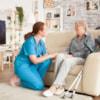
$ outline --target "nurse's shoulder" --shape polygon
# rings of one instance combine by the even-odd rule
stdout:
[[[34,44],[34,38],[35,37],[31,36],[25,40],[24,44]]]

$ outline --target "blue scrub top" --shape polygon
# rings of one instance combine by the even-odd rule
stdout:
[[[24,63],[28,64],[32,63],[29,58],[30,55],[37,55],[35,56],[39,57],[46,54],[47,53],[44,41],[43,40],[39,40],[41,41],[37,44],[36,40],[35,40],[34,36],[29,37],[26,41],[25,39],[25,42],[23,44],[19,54],[18,55],[15,60],[15,62],[22,64],[26,64]]]

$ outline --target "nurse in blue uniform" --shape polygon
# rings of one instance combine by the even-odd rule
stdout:
[[[43,40],[41,39],[46,35],[45,28],[45,24],[42,22],[38,22],[34,24],[32,32],[29,33],[25,35],[25,42],[24,42],[20,51],[15,60],[14,65],[15,72],[16,76],[20,79],[21,86],[27,88],[35,90],[42,90],[46,87],[44,87],[44,82],[43,80],[49,67],[50,67],[51,62],[52,64],[52,59],[54,59],[55,58],[57,54],[56,53],[52,54],[47,54],[47,52],[45,44]]]

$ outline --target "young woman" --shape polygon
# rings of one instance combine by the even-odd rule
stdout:
[[[60,95],[61,94],[64,92],[64,88],[65,84],[64,83],[67,76],[72,67],[73,67],[78,64],[84,64],[85,59],[88,55],[94,51],[95,47],[95,43],[90,34],[87,33],[87,30],[86,25],[84,21],[80,20],[79,22],[78,20],[75,24],[76,35],[72,40],[70,44],[68,49],[66,49],[64,53],[58,54],[57,59],[56,57],[56,62],[55,67],[58,69],[55,81],[54,81],[52,86],[47,90],[43,92],[43,95],[46,96]]]
[[[42,39],[46,34],[45,28],[45,24],[42,22],[38,22],[34,24],[32,32],[29,33],[25,35],[25,42],[24,42],[20,51],[15,60],[14,65],[15,72],[16,76],[20,79],[20,83],[22,87],[29,88],[35,90],[43,90],[44,88],[44,84],[43,80],[50,65],[52,61],[52,59],[56,57],[56,53],[52,54],[47,54],[47,50],[46,49],[45,44]],[[15,79],[16,81],[16,78]]]

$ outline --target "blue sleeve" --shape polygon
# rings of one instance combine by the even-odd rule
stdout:
[[[24,46],[24,52],[26,56],[35,55],[36,55],[36,50],[34,41],[31,39],[29,39],[25,41]]]

